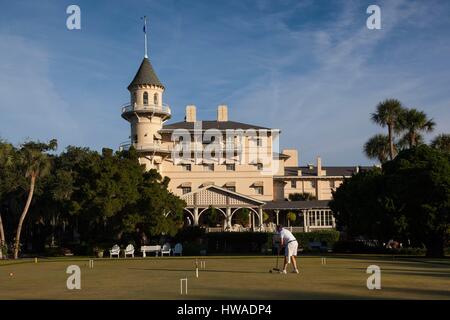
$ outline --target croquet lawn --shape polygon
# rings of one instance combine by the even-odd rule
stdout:
[[[199,268],[199,278],[195,275],[195,257],[158,257],[119,259],[95,259],[93,269],[88,267],[88,258],[39,258],[36,264],[33,258],[16,261],[8,260],[0,261],[0,299],[450,299],[450,259],[430,259],[410,257],[373,256],[367,255],[328,255],[324,265],[320,256],[300,256],[299,263],[301,273],[284,275],[269,273],[276,263],[276,257],[198,257],[198,261],[205,261],[205,268]],[[69,265],[78,265],[81,270],[81,290],[67,290],[66,282],[69,275],[65,271]],[[381,269],[381,290],[368,290],[366,284],[369,275],[365,271],[369,265],[378,265]],[[180,295],[180,278],[188,278],[188,295]]]

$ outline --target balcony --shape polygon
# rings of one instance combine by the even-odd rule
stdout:
[[[129,150],[132,145],[137,151],[142,152],[148,152],[165,153],[169,153],[173,150],[172,149],[170,145],[163,145],[159,143],[134,144],[130,143],[132,142],[126,141],[128,142],[124,142],[119,145],[119,151],[128,150]]]
[[[128,121],[131,116],[136,113],[143,115],[147,114],[159,116],[165,120],[169,119],[171,116],[171,110],[169,106],[164,104],[162,106],[158,105],[148,104],[150,105],[140,105],[136,104],[132,105],[129,102],[121,106],[122,117]]]

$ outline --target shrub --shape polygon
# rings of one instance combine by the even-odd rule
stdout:
[[[320,242],[324,246],[332,247],[339,239],[340,233],[336,230],[318,230],[306,233],[295,233],[294,235],[298,241],[300,246],[305,249],[309,249],[309,242]]]
[[[182,229],[178,231],[174,238],[175,242],[181,242],[179,243],[188,242],[192,242],[204,237],[205,233],[205,229],[198,227],[200,226],[190,226],[192,227],[187,227]]]
[[[266,248],[268,241],[269,233],[247,232],[241,232],[237,233],[229,232],[221,232],[219,233],[210,233],[206,234],[206,236],[208,247],[208,252],[213,253],[261,253],[262,248]]]

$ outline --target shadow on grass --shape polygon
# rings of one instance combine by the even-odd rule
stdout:
[[[413,287],[409,288],[405,287],[401,287],[383,286],[382,284],[382,289],[377,291],[381,293],[382,292],[398,293],[400,295],[395,299],[450,299],[450,290],[438,290],[421,288]],[[339,285],[344,288],[351,290],[358,288],[357,286],[343,283],[343,284]],[[405,296],[401,294],[403,294],[421,296],[416,298],[412,298],[409,296]]]

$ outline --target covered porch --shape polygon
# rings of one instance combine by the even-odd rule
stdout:
[[[336,225],[335,219],[331,210],[328,205],[329,201],[327,200],[313,200],[309,201],[274,201],[266,203],[263,208],[265,212],[270,212],[272,216],[272,219],[275,224],[281,224],[289,229],[293,232],[309,232],[317,230],[331,229],[335,229]],[[296,221],[292,223],[288,216],[291,212],[296,215]]]
[[[194,226],[206,227],[208,232],[233,231],[263,231],[263,210],[264,202],[211,184],[193,191],[180,197],[186,201],[187,205],[184,209],[187,217],[191,219]],[[214,226],[206,225],[205,215],[211,212],[212,208],[219,214],[218,224]],[[248,220],[241,224],[233,223],[233,219],[239,211],[245,209],[248,213]]]

